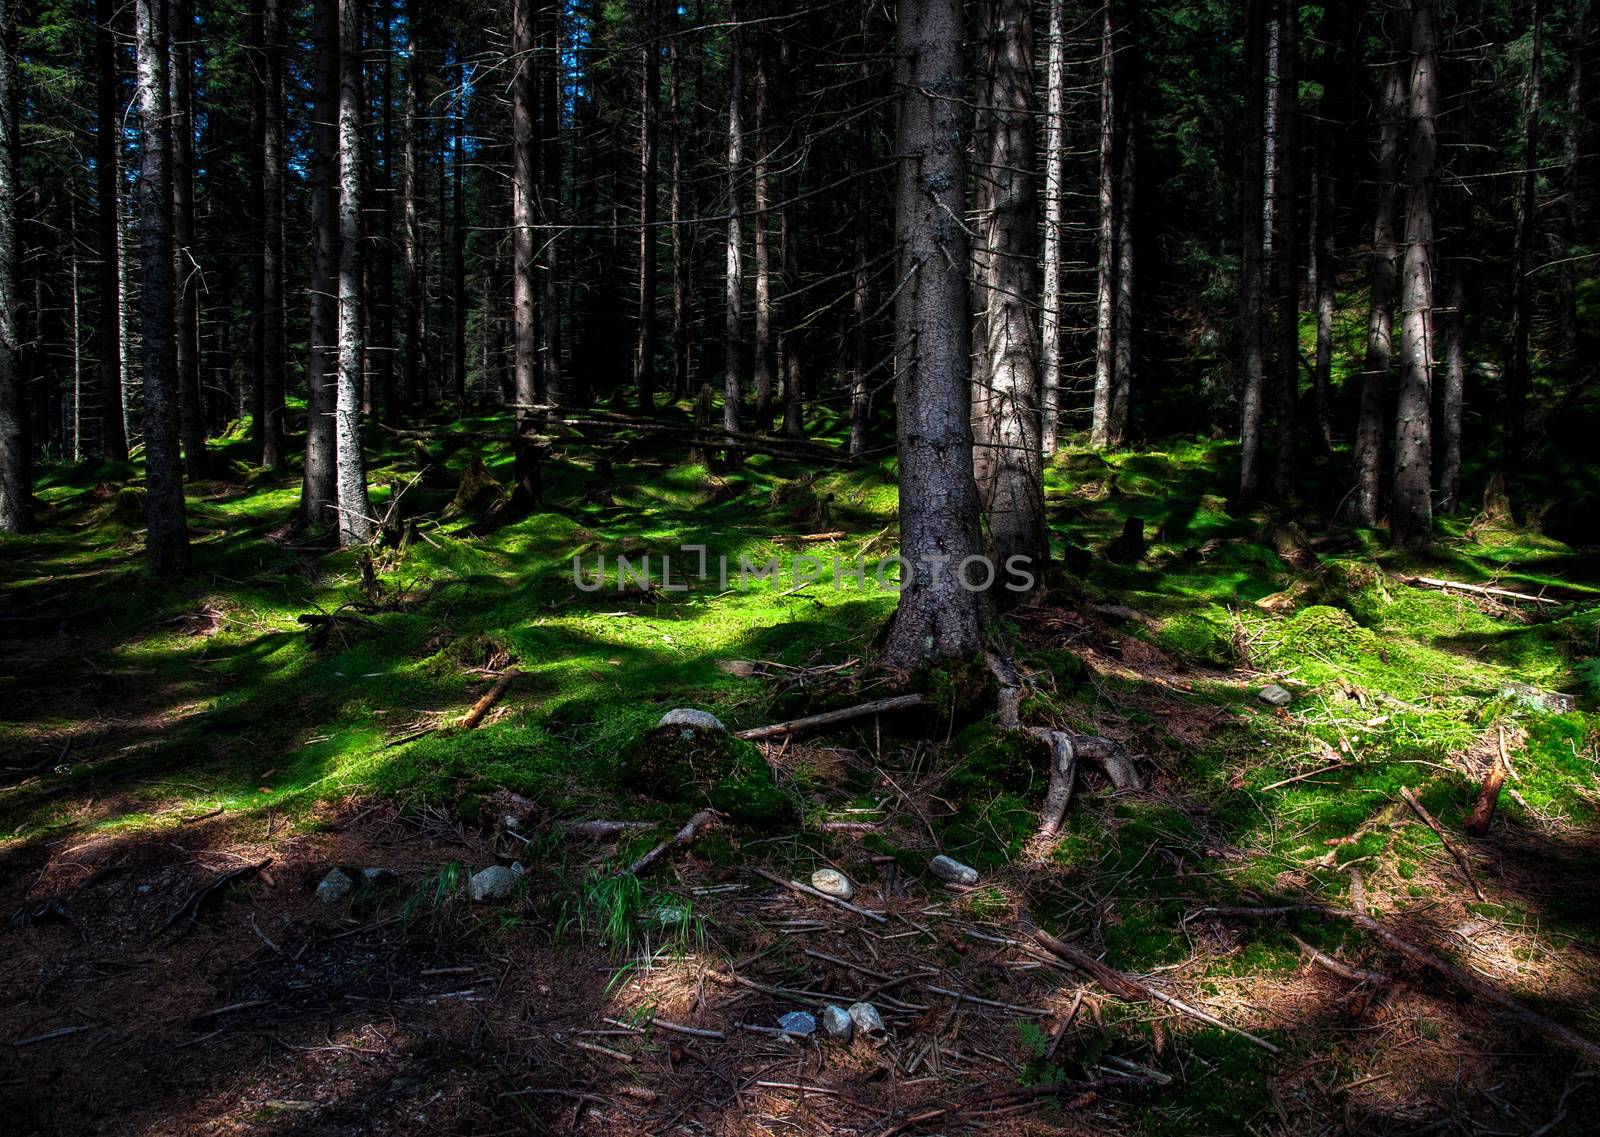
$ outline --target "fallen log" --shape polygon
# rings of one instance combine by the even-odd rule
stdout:
[[[756,741],[853,720],[871,715],[903,710],[925,705],[925,700],[919,693],[891,697],[853,706],[738,732],[735,737],[745,740]]]
[[[483,696],[479,698],[457,726],[461,730],[471,730],[478,726],[487,713],[494,707],[515,680],[521,676],[520,670],[513,668],[503,673]]]
[[[714,810],[704,809],[693,815],[689,820],[672,838],[657,845],[626,868],[615,874],[641,876],[671,850],[685,847],[694,841],[702,830],[717,817]]]
[[[1415,576],[1399,578],[1405,583],[1415,587],[1456,592],[1492,599],[1532,603],[1536,605],[1556,605],[1573,602],[1570,597],[1558,598],[1546,595],[1523,593],[1486,585],[1478,585],[1429,577]]]

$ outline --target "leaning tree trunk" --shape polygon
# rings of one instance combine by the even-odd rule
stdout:
[[[1264,274],[1265,265],[1264,108],[1266,0],[1248,0],[1246,13],[1243,142],[1243,169],[1241,175],[1243,346],[1240,433],[1241,448],[1239,497],[1246,502],[1260,499],[1262,487],[1262,434],[1264,426],[1265,346]]]
[[[742,49],[741,12],[738,0],[734,0],[730,41],[729,107],[726,169],[728,189],[728,218],[724,283],[724,429],[731,436],[741,432],[742,233],[739,189],[742,161]],[[735,460],[737,452],[731,449],[726,456],[731,465]]]
[[[1065,127],[1065,0],[1049,0],[1044,157],[1044,209],[1041,308],[1041,449],[1046,458],[1058,451],[1062,368],[1061,345],[1062,290],[1066,138]]]
[[[173,209],[169,163],[170,134],[168,68],[170,36],[165,0],[136,0],[136,30],[141,169],[139,178],[141,286],[140,307],[144,400],[144,434],[147,500],[147,548],[156,576],[170,578],[186,574],[190,560],[179,444],[179,396],[175,366],[172,221]]]
[[[514,365],[515,418],[517,439],[514,448],[514,477],[513,504],[522,511],[532,507],[541,497],[539,457],[535,444],[528,437],[540,420],[534,408],[539,399],[535,258],[535,204],[538,193],[539,140],[536,125],[535,0],[513,0],[512,50],[516,68],[512,79],[513,177],[512,181]]]
[[[1380,103],[1381,120],[1377,176],[1378,199],[1369,265],[1369,309],[1357,428],[1354,445],[1354,482],[1348,512],[1354,523],[1370,527],[1377,524],[1381,508],[1386,396],[1393,349],[1393,314],[1399,268],[1398,213],[1400,165],[1405,141],[1408,76],[1409,27],[1397,16],[1392,59],[1385,71]]]
[[[902,287],[896,299],[896,357],[900,363],[897,401],[902,587],[881,651],[886,664],[908,670],[942,658],[968,655],[982,648],[987,609],[980,593],[965,586],[967,561],[982,554],[978,497],[971,470],[969,331],[966,271],[968,261],[964,229],[951,221],[965,216],[961,0],[902,0],[898,13],[896,68],[901,101],[895,152],[899,160],[896,220]]]
[[[198,340],[200,279],[195,254],[192,40],[194,29],[192,0],[171,0],[168,13],[171,62],[169,79],[172,122],[170,127],[176,293],[175,332],[181,430],[185,470],[190,481],[206,477],[208,467],[200,377],[200,357]]]
[[[19,186],[15,161],[17,130],[12,54],[14,35],[12,0],[0,0],[0,532],[29,532],[34,526],[22,390],[18,356],[20,334],[15,286],[16,256],[16,200]]]
[[[1537,226],[1536,174],[1539,164],[1541,83],[1544,0],[1533,0],[1529,68],[1523,100],[1522,123],[1523,150],[1519,183],[1510,342],[1506,373],[1506,401],[1503,413],[1503,433],[1502,462],[1515,469],[1523,462],[1531,378],[1530,333],[1533,314],[1532,256]]]
[[[95,46],[97,69],[96,177],[99,314],[96,335],[100,454],[107,458],[124,461],[128,456],[123,387],[121,329],[118,315],[121,303],[120,226],[121,110],[118,86],[114,32],[115,0],[97,0],[95,12]]]
[[[1280,502],[1291,498],[1297,487],[1297,409],[1299,389],[1299,300],[1297,258],[1299,244],[1297,194],[1299,96],[1298,91],[1298,0],[1280,0],[1278,25],[1276,143],[1278,159],[1274,195],[1274,253],[1276,260],[1277,308],[1277,398],[1274,491]]]
[[[314,38],[312,153],[310,163],[310,198],[313,242],[310,281],[310,321],[307,363],[307,432],[300,515],[303,527],[319,528],[337,525],[337,457],[335,423],[337,397],[338,299],[336,294],[339,257],[338,169],[338,113],[340,78],[339,39],[339,0],[314,0],[313,23]]]
[[[637,332],[634,356],[634,383],[641,411],[648,415],[655,410],[657,190],[658,157],[657,152],[660,26],[658,0],[644,0],[643,26],[640,45],[639,128],[639,225],[637,267]]]
[[[1106,448],[1111,442],[1111,420],[1114,391],[1115,233],[1115,83],[1114,28],[1112,4],[1107,0],[1102,11],[1099,143],[1096,326],[1094,379],[1090,443],[1096,449]]]
[[[362,34],[364,25],[362,0],[339,0],[339,117],[338,122],[340,173],[339,219],[338,360],[336,439],[337,485],[340,544],[348,548],[371,540],[375,527],[369,502],[361,437],[363,365],[365,346],[361,236],[363,123]]]
[[[986,332],[989,373],[973,385],[974,436],[983,441],[974,447],[974,474],[986,521],[991,564],[1007,570],[990,591],[998,599],[1021,599],[1012,576],[1028,575],[1042,583],[1047,553],[1038,422],[1038,353],[1030,301],[1035,292],[1033,246],[1036,239],[1037,195],[1034,173],[1032,73],[1034,54],[1031,0],[996,0],[994,20],[989,23],[992,69],[984,99],[988,136],[977,141],[985,153],[989,188],[987,213],[979,214],[977,239],[989,250],[984,262],[987,310],[981,323]]]
[[[1437,157],[1438,59],[1436,41],[1437,0],[1412,0],[1411,60],[1412,64],[1408,107],[1409,135],[1405,169],[1406,201],[1405,253],[1401,281],[1401,369],[1396,423],[1393,495],[1390,512],[1392,540],[1404,548],[1425,545],[1431,538],[1431,334],[1433,288],[1434,185]]]

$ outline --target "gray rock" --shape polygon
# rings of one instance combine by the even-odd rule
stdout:
[[[703,710],[688,708],[678,708],[667,711],[658,722],[658,727],[681,725],[725,733],[726,727],[715,715]]]
[[[836,1005],[827,1005],[822,1012],[822,1025],[825,1032],[829,1037],[848,1045],[853,1033],[854,1023],[848,1010]]]
[[[380,887],[394,884],[398,878],[394,871],[384,867],[366,867],[361,870],[361,882],[364,887]]]
[[[1275,707],[1283,707],[1288,705],[1293,701],[1294,695],[1285,688],[1277,684],[1269,684],[1258,693],[1259,699],[1263,702]]]
[[[975,885],[979,879],[978,871],[941,853],[930,860],[927,867],[930,873],[942,880],[951,883],[965,885]]]
[[[331,905],[343,902],[354,890],[356,886],[355,882],[349,875],[339,868],[332,868],[316,887],[316,897],[322,904]]]
[[[856,1002],[849,1007],[847,1013],[855,1029],[861,1036],[871,1040],[879,1040],[887,1037],[888,1032],[880,1013],[874,1005],[868,1002]]]
[[[822,868],[812,874],[810,882],[813,888],[828,895],[847,901],[853,898],[854,889],[850,880],[837,870],[830,868]]]
[[[817,1025],[815,1017],[808,1012],[800,1011],[791,1011],[780,1016],[778,1022],[785,1034],[797,1036],[810,1036],[815,1032]]]
[[[512,868],[501,865],[492,865],[472,875],[469,882],[469,892],[473,902],[493,902],[507,899],[513,894],[521,876]]]
[[[1533,710],[1559,714],[1570,712],[1576,709],[1576,698],[1569,694],[1544,690],[1519,682],[1509,682],[1501,687],[1501,695],[1512,699]]]

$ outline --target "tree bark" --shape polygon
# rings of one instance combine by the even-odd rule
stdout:
[[[262,465],[269,470],[282,470],[286,464],[285,425],[286,356],[284,285],[285,270],[284,179],[286,160],[284,107],[285,19],[284,0],[264,0],[264,95],[262,155],[262,211],[263,233],[261,310],[256,315],[261,324],[262,425],[260,430]]]
[[[301,526],[313,529],[338,526],[337,456],[336,427],[338,377],[338,275],[340,238],[337,176],[339,133],[337,120],[340,97],[339,0],[314,0],[312,33],[314,42],[312,148],[309,183],[313,242],[310,281],[310,320],[307,365],[307,432],[300,515]]]
[[[1588,121],[1584,104],[1584,56],[1589,44],[1590,0],[1578,0],[1571,13],[1567,49],[1569,72],[1566,127],[1563,142],[1562,194],[1564,205],[1562,230],[1557,248],[1557,257],[1569,258],[1573,247],[1578,242],[1582,215],[1581,196],[1583,191],[1584,133]],[[1580,332],[1577,299],[1577,265],[1568,258],[1559,267],[1559,325],[1563,346],[1569,354],[1577,351]]]
[[[1519,182],[1510,341],[1506,372],[1506,394],[1503,421],[1502,463],[1515,469],[1524,461],[1528,400],[1532,381],[1529,345],[1533,306],[1532,258],[1537,229],[1537,170],[1540,164],[1540,122],[1543,34],[1545,0],[1533,0],[1529,67],[1523,98],[1521,131],[1523,144]]]
[[[382,231],[378,264],[377,331],[378,412],[380,421],[392,423],[398,414],[395,382],[394,281],[396,237],[395,214],[395,164],[393,94],[396,59],[393,47],[393,28],[397,7],[395,0],[384,0],[378,16],[382,62],[382,84],[379,98],[382,138],[380,191],[382,195],[381,216]]]
[[[974,475],[986,519],[989,557],[995,567],[1029,573],[1041,584],[1046,560],[1041,454],[1038,432],[1038,351],[1029,300],[1035,295],[1033,250],[1037,229],[1037,193],[1034,176],[1032,75],[1034,52],[1031,0],[996,0],[993,20],[985,30],[991,37],[991,69],[984,97],[988,137],[978,140],[986,155],[987,213],[978,215],[978,239],[988,251],[983,263],[987,311],[982,323],[988,337],[986,359],[990,370],[973,385],[974,449]],[[997,601],[1021,600],[1022,593],[1005,587],[1011,576],[997,573],[990,592]]]
[[[1406,201],[1405,251],[1401,285],[1401,372],[1396,423],[1394,484],[1390,514],[1392,539],[1398,546],[1417,547],[1429,543],[1432,534],[1431,463],[1431,367],[1433,286],[1434,186],[1437,158],[1438,57],[1436,39],[1437,0],[1412,0],[1411,73],[1408,107],[1409,135],[1405,169]]]
[[[770,124],[768,44],[764,35],[757,38],[755,46],[754,106],[752,175],[754,199],[752,242],[754,285],[754,318],[753,361],[756,387],[755,430],[762,433],[770,428],[776,381],[772,331],[770,222],[769,211],[770,194],[768,153]]]
[[[637,329],[634,357],[634,383],[641,411],[649,415],[655,408],[656,303],[657,185],[658,163],[657,147],[660,29],[659,0],[641,0],[643,10],[639,63],[639,224],[637,270]]]
[[[1335,268],[1337,245],[1334,229],[1335,183],[1330,167],[1332,142],[1325,125],[1319,132],[1314,179],[1316,245],[1313,280],[1316,327],[1313,385],[1315,442],[1320,454],[1325,455],[1332,453],[1332,351],[1337,282]]]
[[[1103,449],[1111,444],[1112,403],[1114,394],[1115,237],[1115,80],[1114,27],[1112,4],[1107,0],[1102,9],[1099,141],[1096,326],[1094,379],[1090,443],[1095,449]]]
[[[1041,448],[1046,459],[1059,449],[1062,360],[1061,354],[1063,293],[1062,288],[1066,154],[1065,91],[1065,0],[1049,0],[1044,157],[1045,174],[1041,309]]]
[[[451,205],[450,280],[451,298],[450,357],[453,389],[458,407],[465,411],[467,404],[466,377],[466,312],[468,300],[465,273],[466,215],[466,147],[469,82],[467,67],[461,61],[465,51],[460,37],[455,40],[455,54],[460,80],[454,104],[454,136],[450,159]]]
[[[1240,418],[1240,498],[1245,501],[1259,500],[1262,489],[1262,444],[1265,373],[1264,244],[1266,203],[1264,189],[1264,86],[1266,63],[1266,0],[1248,0],[1245,14],[1243,164],[1241,176],[1243,349]]]
[[[179,395],[175,355],[173,293],[173,205],[169,161],[170,135],[168,68],[170,37],[166,0],[137,0],[135,12],[140,122],[140,257],[141,261],[140,330],[142,346],[147,523],[146,548],[156,575],[167,579],[186,575],[190,561],[179,440]]]
[[[1348,512],[1354,523],[1369,527],[1376,525],[1381,511],[1384,461],[1385,407],[1393,349],[1393,318],[1399,266],[1398,215],[1400,167],[1405,141],[1410,29],[1397,9],[1393,54],[1384,74],[1380,103],[1381,119],[1377,168],[1378,198],[1369,264],[1369,308],[1357,427],[1354,445],[1354,482]]]
[[[16,292],[18,171],[16,162],[17,114],[13,60],[15,34],[13,0],[0,0],[0,531],[18,533],[31,531],[34,527],[23,393],[18,361],[20,333]]]
[[[1274,254],[1276,258],[1277,306],[1277,397],[1274,495],[1281,501],[1289,500],[1297,490],[1297,416],[1299,389],[1299,277],[1297,257],[1299,248],[1297,191],[1299,95],[1298,90],[1298,22],[1299,0],[1279,0],[1277,67],[1277,108],[1275,137],[1278,161],[1274,196],[1275,212]]]
[[[407,411],[413,414],[421,410],[423,401],[422,355],[424,348],[424,305],[418,206],[419,155],[422,122],[418,113],[424,99],[423,80],[426,70],[422,57],[421,6],[416,0],[406,0],[407,59],[405,84],[402,100],[402,135],[399,176],[400,186],[400,235],[401,275],[405,299],[405,324],[400,362],[401,384]]]
[[[671,283],[672,303],[671,331],[673,356],[673,396],[683,398],[689,391],[688,297],[688,243],[685,228],[685,197],[682,130],[680,123],[681,89],[681,57],[678,34],[668,42],[669,62],[668,126],[670,198]]]
[[[854,263],[852,268],[849,385],[851,404],[851,427],[849,451],[854,458],[866,452],[871,409],[871,395],[867,384],[869,319],[869,251],[872,225],[868,205],[858,202],[853,223]],[[859,17],[858,63],[856,81],[864,93],[870,81],[869,7],[862,6]],[[868,131],[858,131],[855,144],[858,167],[864,169],[870,165],[872,138]]]
[[[968,558],[981,556],[979,505],[971,468],[969,313],[967,301],[963,133],[962,8],[959,0],[902,0],[898,11],[896,74],[901,101],[896,150],[899,161],[896,214],[900,291],[896,299],[896,356],[899,367],[897,427],[900,464],[902,589],[881,650],[885,663],[908,670],[938,659],[967,655],[980,650],[987,616],[983,598],[960,578]]]
[[[1441,371],[1442,385],[1438,434],[1441,452],[1439,462],[1439,513],[1454,514],[1459,506],[1462,451],[1462,422],[1465,368],[1464,319],[1465,294],[1464,275],[1459,264],[1449,265],[1444,306],[1438,314],[1436,325],[1441,341]]]
[[[514,475],[513,504],[524,511],[539,501],[541,492],[538,452],[532,442],[524,438],[536,428],[537,414],[528,408],[539,402],[539,366],[537,332],[535,257],[535,203],[539,195],[535,49],[537,44],[534,7],[537,0],[513,0],[512,48],[515,64],[512,85],[513,168],[513,275],[515,416],[518,440],[514,448]]]
[[[118,316],[121,304],[122,284],[120,256],[120,192],[119,185],[121,140],[120,105],[114,32],[116,0],[95,0],[95,50],[97,69],[96,173],[99,316],[96,332],[99,451],[106,458],[125,461],[128,456],[123,385],[121,328]]]
[[[742,163],[743,124],[742,119],[743,56],[742,7],[740,0],[733,0],[731,17],[729,99],[726,170],[728,189],[728,218],[724,283],[724,428],[731,435],[741,432],[742,365],[741,325],[742,321],[742,236],[739,187]],[[737,461],[737,454],[730,449],[727,458],[730,463]]]
[[[195,251],[193,69],[192,40],[194,29],[192,0],[170,0],[169,14],[171,61],[169,80],[172,121],[170,129],[176,299],[175,323],[177,380],[180,399],[180,419],[185,470],[190,481],[206,478],[208,469],[199,363],[199,308],[200,272]]]
[[[339,117],[338,121],[340,184],[338,222],[340,242],[338,304],[338,363],[336,435],[337,489],[340,543],[346,547],[364,544],[373,537],[375,526],[369,501],[361,437],[363,370],[365,351],[365,332],[361,237],[363,121],[362,53],[364,22],[363,0],[338,0],[339,28]]]
[[[1130,26],[1123,58],[1117,65],[1118,92],[1115,96],[1117,165],[1115,183],[1117,257],[1115,273],[1113,386],[1108,436],[1110,446],[1123,446],[1127,437],[1135,363],[1134,347],[1135,215],[1136,166],[1138,131],[1137,103],[1140,33],[1140,0],[1130,0],[1126,9]]]
[[[547,225],[559,225],[561,217],[562,156],[560,128],[563,97],[561,42],[561,5],[552,5],[539,32],[545,61],[540,74],[545,84],[541,101],[541,213]],[[552,229],[541,243],[543,254],[543,302],[540,306],[541,327],[540,348],[543,399],[550,404],[562,405],[566,393],[563,376],[558,232]]]

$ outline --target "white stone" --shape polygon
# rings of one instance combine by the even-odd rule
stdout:
[[[658,722],[658,727],[679,725],[720,732],[726,732],[726,727],[715,715],[703,710],[688,708],[678,708],[667,711]]]
[[[824,894],[847,901],[851,900],[854,895],[854,889],[850,880],[837,870],[829,868],[815,870],[811,877],[811,886]]]
[[[469,892],[473,902],[491,902],[507,899],[512,895],[520,879],[519,874],[509,867],[501,865],[492,865],[472,875],[469,882]]]
[[[874,1005],[868,1002],[857,1002],[850,1006],[847,1013],[857,1031],[863,1036],[870,1039],[878,1039],[886,1036],[888,1032],[880,1013]]]
[[[1288,705],[1292,702],[1294,697],[1290,691],[1277,684],[1270,684],[1260,691],[1258,697],[1264,702],[1275,707],[1283,707]]]
[[[940,853],[929,861],[928,869],[933,875],[946,882],[963,885],[974,885],[980,880],[977,870]]]
[[[347,874],[339,868],[332,868],[318,885],[316,891],[316,897],[322,904],[331,905],[341,903],[355,890],[355,881]]]
[[[829,1037],[846,1044],[850,1041],[854,1027],[854,1023],[849,1012],[845,1008],[835,1005],[829,1005],[824,1008],[822,1014],[822,1023],[824,1031]]]

